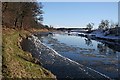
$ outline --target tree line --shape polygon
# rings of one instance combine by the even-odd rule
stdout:
[[[99,23],[98,29],[100,29],[107,30],[111,28],[115,28],[118,27],[118,23],[111,22],[108,20],[101,20],[100,25]],[[92,27],[93,29],[94,23],[88,23],[86,26],[86,29],[87,27],[88,31],[91,31]]]
[[[110,22],[109,20],[101,20],[100,25],[99,23],[98,29],[103,31],[104,33],[105,31],[105,35],[112,34],[116,35],[116,36],[120,35],[120,30],[119,23]],[[94,23],[90,23],[86,25],[86,27],[88,31],[88,33],[90,33],[95,30],[92,30],[92,29],[94,25]]]
[[[16,30],[16,28],[19,29],[27,29],[31,27],[38,28],[38,27],[42,27],[43,25],[41,23],[43,20],[43,14],[42,16],[43,12],[42,10],[43,6],[42,3],[32,2],[3,2],[2,5],[2,23],[3,27],[15,28]]]

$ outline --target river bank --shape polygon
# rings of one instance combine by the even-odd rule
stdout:
[[[31,31],[32,33],[32,34],[27,31],[20,31],[20,32],[13,29],[13,30],[8,29],[8,30],[3,31],[3,54],[4,52],[3,59],[3,74],[5,78],[10,78],[10,77],[14,78],[18,77],[16,78],[41,78],[39,79],[51,78],[55,79],[55,74],[57,77],[57,79],[61,79],[65,78],[72,79],[86,79],[90,78],[95,79],[110,79],[109,77],[103,74],[102,74],[95,70],[85,66],[75,61],[63,56],[59,52],[55,52],[58,51],[56,49],[61,50],[64,52],[68,52],[76,50],[76,48],[72,48],[64,45],[65,44],[58,44],[58,41],[56,44],[58,45],[52,45],[53,47],[53,49],[42,43],[40,38],[41,34],[35,32],[35,33]],[[48,32],[47,33],[43,31],[44,32],[42,32],[44,36],[48,36],[49,38],[48,34],[52,34]],[[52,40],[53,42],[54,44],[56,40]],[[55,50],[53,50],[54,48],[55,47]],[[80,50],[82,50],[81,47]],[[54,75],[52,74],[53,72],[54,74]],[[27,38],[26,36],[27,34]],[[22,36],[22,40],[21,38]],[[47,40],[49,40],[48,38]],[[69,54],[71,54],[70,52]],[[40,60],[40,64],[39,62]],[[30,34],[32,35],[29,35]],[[50,71],[52,72],[49,72]]]
[[[24,78],[24,79],[28,78],[26,79],[33,79],[37,78],[41,80],[45,79],[47,78],[56,80],[56,76],[52,74],[52,73],[41,66],[37,59],[36,59],[28,52],[22,50],[20,43],[22,40],[22,38],[26,38],[26,35],[30,35],[31,34],[30,31],[22,30],[20,30],[22,31],[13,29],[5,28],[4,28],[2,32],[3,32],[2,36],[3,40],[2,45],[2,73],[3,79],[8,79],[12,78],[12,79],[16,78],[20,79]]]
[[[98,41],[109,44],[120,46],[120,35],[116,36],[115,34],[104,35],[106,34],[102,31],[100,30],[96,30],[90,33],[86,32],[70,32],[66,34],[70,35],[74,35],[84,37]]]

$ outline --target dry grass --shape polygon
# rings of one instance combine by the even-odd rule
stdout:
[[[52,78],[52,79],[56,77],[52,74],[52,73],[45,69],[41,66],[37,64],[33,63],[34,58],[32,57],[30,53],[23,51],[20,47],[19,41],[21,40],[21,36],[20,38],[19,34],[23,36],[23,37],[27,37],[25,36],[31,34],[27,31],[23,30],[19,31],[18,29],[18,31],[13,29],[3,29],[3,34],[2,38],[3,36],[2,50],[3,54],[2,55],[3,59],[3,63],[1,64],[3,64],[2,69],[3,74],[3,78],[40,78],[38,79],[47,78]]]
[[[46,29],[37,29],[31,28],[27,30],[32,33],[33,32],[48,32],[50,30]]]

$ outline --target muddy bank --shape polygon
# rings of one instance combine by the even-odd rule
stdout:
[[[110,79],[110,78],[90,68],[84,66],[78,63],[67,58],[62,56],[56,52],[56,51],[42,43],[36,36],[32,35],[33,36],[30,36],[23,41],[22,43],[24,46],[22,48],[27,51],[31,52],[34,57],[35,57],[41,62],[42,66],[49,70],[54,74],[56,75],[58,79],[67,78],[71,79],[75,79],[78,78],[76,79],[88,78],[97,79],[95,78],[99,79],[103,78],[106,79]]]

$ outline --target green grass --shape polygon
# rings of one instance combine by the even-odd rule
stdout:
[[[24,30],[20,31],[9,29],[5,30],[3,30],[3,34],[2,38],[3,36],[2,51],[2,72],[3,78],[40,78],[38,79],[47,78],[45,79],[50,78],[55,79],[55,77],[52,73],[45,69],[41,66],[37,64],[35,64],[33,60],[34,60],[34,59],[30,53],[23,51],[20,47],[20,41],[21,39],[19,35],[20,34],[25,37],[26,35],[30,34],[29,32],[25,31]]]

